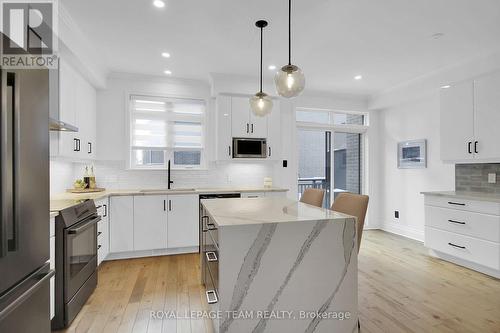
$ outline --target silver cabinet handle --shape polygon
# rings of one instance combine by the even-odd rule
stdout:
[[[205,254],[208,262],[214,262],[218,261],[218,258],[215,252],[211,251],[212,252],[206,252]]]
[[[208,304],[213,304],[218,302],[218,299],[217,294],[215,290],[207,290],[206,292],[206,296]]]

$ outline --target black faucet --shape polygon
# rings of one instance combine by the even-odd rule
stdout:
[[[172,161],[168,160],[168,168],[167,170],[168,178],[167,182],[169,191],[171,188],[171,184],[175,183],[171,180],[171,162]]]

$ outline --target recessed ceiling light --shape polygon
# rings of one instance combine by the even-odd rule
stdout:
[[[450,85],[445,85],[441,87],[443,89],[447,89],[451,87]]]
[[[162,57],[166,58],[170,58],[171,54],[170,56],[170,53],[166,52],[163,52],[161,53]]]
[[[169,75],[173,74],[172,73],[170,70],[166,70],[165,69],[164,74]]]
[[[276,68],[276,66],[274,65],[269,65],[268,68],[270,70],[275,70]]]
[[[357,75],[353,78],[356,80],[361,80],[363,78],[362,75]]]
[[[158,8],[164,8],[165,6],[165,2],[161,0],[154,0],[153,3],[154,6]]]

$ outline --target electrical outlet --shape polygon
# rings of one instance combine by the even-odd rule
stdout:
[[[399,211],[395,210],[397,211],[394,211],[394,217],[397,219],[399,219]]]
[[[496,173],[489,173],[488,176],[488,183],[493,184],[497,183],[496,182]]]

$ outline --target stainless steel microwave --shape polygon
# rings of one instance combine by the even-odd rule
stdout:
[[[233,158],[267,158],[267,143],[266,139],[260,138],[233,138]]]

